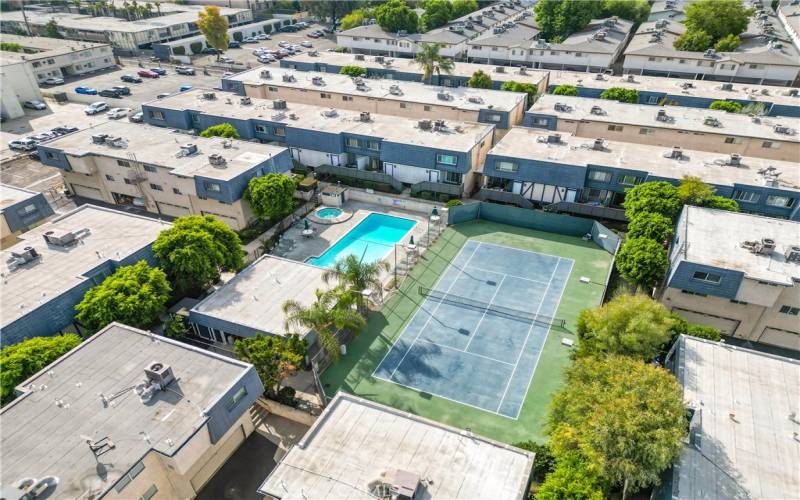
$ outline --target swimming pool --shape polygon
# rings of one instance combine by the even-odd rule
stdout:
[[[402,240],[417,222],[409,219],[376,213],[372,213],[353,228],[320,256],[307,259],[307,263],[321,267],[332,267],[336,261],[349,255],[354,255],[366,262],[374,262],[383,258],[393,247],[397,243]]]

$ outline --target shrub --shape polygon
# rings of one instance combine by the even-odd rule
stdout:
[[[15,387],[81,343],[81,338],[74,334],[66,334],[50,337],[35,337],[16,344],[5,347],[0,350],[0,390],[0,402],[6,403],[15,398]]]
[[[527,441],[514,444],[515,447],[535,453],[532,475],[532,479],[537,482],[542,482],[547,474],[553,471],[555,464],[555,459],[546,443],[541,445],[532,441]]]
[[[564,84],[562,84],[555,87],[553,91],[553,95],[576,96],[579,94],[578,88],[576,86]]]
[[[491,89],[493,85],[491,78],[488,74],[481,70],[476,70],[468,81],[467,84],[468,87],[473,88]]]
[[[190,48],[193,54],[198,54],[202,52],[203,46],[202,42],[194,42],[190,44]]]
[[[604,90],[600,95],[601,99],[613,100],[625,103],[639,103],[639,92],[635,89],[628,89],[620,87],[614,87]]]
[[[732,34],[728,34],[728,35],[718,40],[714,46],[714,49],[718,52],[731,52],[736,50],[741,43],[741,37]]]
[[[175,46],[177,47],[173,47],[172,52],[174,55],[178,55],[183,56],[186,52],[185,47],[181,46]]]
[[[577,452],[573,452],[558,460],[552,472],[547,476],[535,495],[536,500],[601,500],[605,499],[604,488],[604,482],[601,475],[596,469],[592,469]]]
[[[232,34],[235,41],[241,42],[242,41],[244,37],[242,33],[243,32],[236,32]]]
[[[642,237],[652,239],[663,243],[670,239],[674,232],[673,224],[671,219],[661,214],[645,212],[639,214],[629,221],[628,228],[627,237],[632,238],[637,238]]]
[[[740,113],[743,107],[740,103],[733,101],[725,101],[719,100],[713,102],[709,105],[709,109],[716,110],[721,110],[732,113]]]
[[[444,205],[448,208],[452,208],[454,207],[463,205],[463,202],[459,199],[451,199]]]
[[[219,137],[236,139],[240,139],[238,132],[232,124],[225,122],[207,128],[200,133],[200,137]]]
[[[625,280],[642,288],[649,288],[655,285],[663,278],[668,266],[668,258],[663,244],[648,238],[627,238],[616,258],[616,268]]]
[[[20,44],[11,42],[0,42],[0,50],[2,51],[15,52],[22,52],[22,47]]]
[[[346,65],[340,69],[339,73],[345,75],[352,77],[366,77],[367,73],[367,69],[356,65]]]

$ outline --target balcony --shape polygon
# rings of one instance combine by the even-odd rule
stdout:
[[[545,208],[549,211],[554,211],[586,216],[598,219],[603,219],[627,222],[623,209],[613,208],[600,205],[593,205],[581,203],[561,201],[550,204]]]
[[[401,192],[403,188],[402,183],[390,175],[382,172],[360,170],[355,168],[351,168],[339,166],[325,165],[320,165],[314,169],[317,175],[326,175],[345,179],[345,185],[347,178],[356,181],[369,182],[388,185],[397,192]]]
[[[459,198],[463,196],[464,189],[462,184],[452,184],[428,181],[424,181],[411,185],[411,192],[412,196],[417,196],[424,192],[448,195],[452,197]]]
[[[514,205],[523,208],[531,209],[535,207],[532,202],[521,195],[516,193],[495,189],[481,188],[476,197],[482,201],[489,201]]]

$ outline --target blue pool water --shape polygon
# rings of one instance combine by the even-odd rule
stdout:
[[[338,208],[332,207],[326,207],[316,211],[316,216],[323,219],[331,219],[336,218],[342,215],[342,210]]]
[[[352,229],[335,244],[318,257],[306,259],[307,263],[321,267],[332,267],[336,261],[349,255],[354,255],[366,262],[374,262],[383,258],[408,232],[417,223],[413,220],[376,213],[372,213]]]

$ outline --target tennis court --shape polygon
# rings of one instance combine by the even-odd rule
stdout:
[[[574,263],[571,259],[468,239],[432,289],[420,288],[425,300],[374,371],[373,377],[513,419],[518,418],[551,325],[564,325],[555,315]]]

